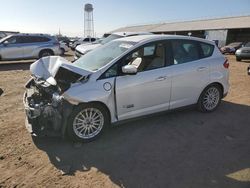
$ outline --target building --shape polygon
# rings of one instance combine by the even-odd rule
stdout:
[[[19,32],[11,31],[0,31],[0,39],[5,37],[9,35],[16,34],[20,33]]]
[[[189,35],[197,37],[204,38],[211,40],[217,40],[219,46],[223,46],[231,42],[240,41],[244,42],[245,41],[250,41],[250,16],[240,16],[236,17],[231,17],[212,19],[197,20],[166,23],[149,24],[143,25],[137,25],[119,28],[111,32],[138,32],[136,31],[145,32],[151,32],[157,34],[170,34],[185,35]]]

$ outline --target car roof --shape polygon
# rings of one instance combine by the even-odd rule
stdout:
[[[48,37],[53,37],[51,35],[47,34],[30,34],[22,33],[18,33],[20,34],[15,34],[10,36],[35,36]]]
[[[194,37],[178,35],[170,35],[152,34],[150,35],[139,35],[126,37],[118,39],[115,40],[117,40],[130,42],[134,42],[139,43],[139,42],[148,41],[153,40],[151,41],[157,40],[174,39],[179,39],[194,40],[202,42],[209,43],[214,45],[215,44],[214,41],[210,41],[205,39]]]
[[[117,32],[110,34],[112,35],[116,35],[125,37],[129,36],[140,35],[152,35],[152,33],[148,32]]]

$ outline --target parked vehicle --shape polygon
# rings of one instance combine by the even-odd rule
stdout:
[[[235,54],[236,58],[237,61],[241,61],[243,59],[250,59],[250,42],[247,42],[244,46],[237,50]]]
[[[1,32],[0,30],[0,39],[1,39],[7,36],[8,35],[4,32]]]
[[[64,43],[65,44],[69,47],[70,39],[68,37],[64,36],[58,36],[57,39],[60,43]]]
[[[83,55],[91,51],[96,48],[109,42],[116,39],[125,37],[141,35],[152,35],[152,33],[146,32],[118,32],[110,35],[102,40],[98,40],[98,41],[91,44],[83,44],[76,47],[75,52],[75,59],[77,59],[81,57]]]
[[[31,65],[30,69],[33,76],[26,85],[27,90],[24,96],[24,105],[26,110],[27,118],[26,125],[29,131],[39,135],[47,131],[56,131],[64,135],[68,135],[71,139],[81,141],[90,141],[98,137],[103,131],[106,126],[121,121],[163,111],[174,109],[189,105],[195,104],[200,111],[205,112],[213,112],[218,106],[222,98],[227,94],[229,87],[228,79],[229,75],[228,70],[229,64],[227,60],[220,52],[214,42],[192,37],[163,35],[142,35],[123,38],[112,41],[88,53],[72,64],[66,60],[60,57],[48,57],[40,59]]]
[[[85,38],[79,39],[75,41],[74,42],[71,46],[71,49],[74,50],[75,50],[75,48],[79,45],[84,44],[91,43],[96,41],[96,38],[87,38],[89,37]]]
[[[247,71],[248,75],[250,75],[250,66],[248,66]]]
[[[40,58],[45,56],[56,55],[60,55],[60,53],[59,42],[53,37],[48,35],[38,34],[15,34],[17,35],[12,35],[4,38],[0,40],[0,60],[12,60],[27,59]]]
[[[60,55],[64,55],[66,51],[67,53],[69,50],[69,48],[66,43],[60,42],[59,41],[60,47],[60,53],[61,51]]]
[[[242,47],[243,43],[244,42],[235,42],[231,43],[225,46],[220,49],[223,54],[235,54],[236,50]]]

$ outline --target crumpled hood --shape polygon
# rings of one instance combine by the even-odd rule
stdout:
[[[87,75],[91,74],[91,72],[80,68],[76,66],[67,60],[59,56],[50,56],[48,57],[44,57],[31,64],[30,69],[31,73],[37,77],[45,79],[45,80],[49,78],[50,77],[55,77],[56,74],[60,67],[62,67],[72,72],[79,74],[83,76],[87,76]],[[67,75],[64,76],[67,77]]]
[[[76,50],[82,53],[82,54],[86,54],[85,53],[90,51],[102,45],[99,43],[96,44],[92,44],[84,45],[80,45],[76,47]]]

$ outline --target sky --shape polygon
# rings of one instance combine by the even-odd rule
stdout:
[[[63,35],[72,36],[84,36],[84,4],[89,3],[93,4],[94,10],[94,20],[95,34],[100,37],[103,34],[124,26],[162,22],[169,22],[193,20],[225,17],[246,15],[250,15],[250,0],[166,0],[124,0],[122,1],[116,0],[35,0],[0,0],[0,5],[1,9],[0,14],[0,30],[7,30],[23,32],[57,34],[60,30]]]

